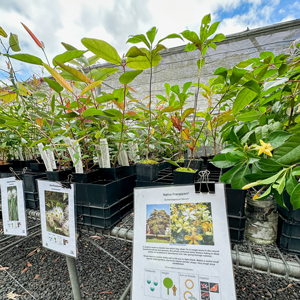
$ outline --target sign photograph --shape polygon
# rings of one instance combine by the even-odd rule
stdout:
[[[196,193],[193,185],[187,186],[140,188],[135,188],[135,208],[134,221],[135,227],[134,238],[133,261],[133,286],[132,290],[133,300],[143,299],[148,300],[160,299],[187,300],[207,300],[236,299],[235,288],[225,201],[224,184],[215,184],[215,193]]]
[[[10,235],[27,236],[26,212],[24,199],[23,180],[16,180],[15,177],[9,177],[0,179],[1,191],[2,210],[3,224],[4,234]]]
[[[72,184],[70,188],[61,187],[63,186],[59,183],[40,180],[38,182],[40,205],[42,232],[42,241],[44,247],[61,253],[69,256],[76,257],[76,235],[74,201],[74,188]]]

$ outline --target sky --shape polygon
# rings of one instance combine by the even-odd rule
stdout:
[[[157,204],[153,205],[147,205],[147,219],[149,218],[151,214],[155,209],[160,211],[161,210],[165,210],[167,214],[171,215],[170,214],[170,205],[168,204]]]
[[[31,30],[45,45],[45,50],[50,61],[57,55],[65,51],[61,41],[70,44],[83,51],[85,47],[80,43],[83,37],[95,38],[103,40],[114,46],[121,55],[127,51],[131,44],[126,44],[129,35],[144,33],[154,26],[159,29],[158,34],[159,39],[171,33],[179,33],[187,29],[198,32],[202,17],[211,12],[212,22],[222,20],[218,30],[226,35],[243,31],[248,28],[252,29],[295,19],[300,18],[300,1],[282,0],[140,0],[95,0],[91,1],[83,0],[25,0],[2,0],[0,8],[0,25],[8,34],[13,33],[18,35],[21,49],[21,53],[28,53],[39,57],[46,62],[44,55],[22,26],[21,22],[28,26]],[[17,72],[19,79],[25,80],[31,77],[34,72],[37,77],[49,75],[42,68],[13,61],[14,67]],[[1,54],[0,59],[0,80],[7,82],[7,74],[2,70],[7,70],[5,59]],[[181,40],[175,39],[164,43],[168,48],[185,44]],[[2,42],[7,46],[9,40],[2,38]],[[5,52],[0,44],[0,53]],[[86,55],[91,56],[91,52]]]

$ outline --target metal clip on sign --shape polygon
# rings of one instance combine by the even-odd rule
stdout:
[[[201,171],[198,173],[200,177],[199,181],[194,183],[195,187],[195,193],[207,193],[211,194],[215,193],[215,183],[213,182],[209,182],[209,176],[210,172],[207,170],[203,171]],[[205,184],[202,184],[204,180]]]
[[[72,178],[73,180],[73,175],[71,174],[69,174],[67,178],[67,181],[66,182],[62,182],[56,181],[55,182],[59,184],[64,188],[66,188],[70,189],[71,188]]]
[[[27,167],[24,167],[22,173],[23,174],[25,174],[27,170]]]
[[[21,179],[18,175],[11,166],[9,169],[13,174],[15,176],[16,180],[21,180]]]

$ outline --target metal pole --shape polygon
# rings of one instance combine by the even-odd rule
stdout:
[[[76,267],[75,260],[74,258],[67,256],[66,255],[66,259],[70,278],[74,300],[82,300],[81,294],[79,281]]]
[[[131,281],[122,295],[120,299],[121,300],[125,300],[127,295],[128,295],[129,292],[131,288],[132,282],[133,281]]]

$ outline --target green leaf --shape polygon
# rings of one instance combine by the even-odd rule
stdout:
[[[278,172],[282,167],[282,165],[277,163],[276,161],[269,159],[261,158],[260,160],[256,165],[261,171],[266,172]]]
[[[234,66],[232,70],[232,75],[230,77],[230,84],[232,85],[236,83],[243,77],[246,72],[247,74],[247,70],[238,68]]]
[[[89,50],[99,57],[111,63],[119,65],[121,64],[121,59],[115,48],[106,42],[101,40],[88,38],[83,38],[81,41],[84,46]]]
[[[152,44],[154,40],[158,30],[157,29],[156,27],[152,27],[147,33],[146,31],[146,34],[148,38],[148,39],[150,42]]]
[[[96,63],[100,58],[99,56],[95,55],[90,57],[89,56],[88,61],[89,65],[92,65]]]
[[[147,69],[151,67],[151,66],[150,62],[147,56],[137,56],[139,57],[131,58],[127,58],[127,65],[129,68],[136,69]],[[154,67],[158,65],[162,58],[161,57],[159,54],[156,54],[152,59],[152,67]]]
[[[46,77],[43,78],[45,82],[47,82],[50,88],[51,88],[58,93],[62,92],[63,91],[63,87],[56,81],[54,81]]]
[[[194,112],[194,108],[187,108],[183,113],[181,117],[181,121],[184,121],[186,117]]]
[[[233,103],[233,108],[232,110],[234,115],[238,113],[240,111],[247,105],[251,103],[257,95],[257,93],[247,88],[243,88],[238,94],[236,98]]]
[[[226,154],[220,154],[216,156],[212,159],[212,164],[218,168],[228,168],[233,166],[236,165],[236,162],[232,162],[227,160],[226,158]]]
[[[65,48],[65,49],[69,51],[76,50],[78,49],[69,44],[62,42],[61,43]]]
[[[277,98],[277,99],[281,97],[282,91],[283,90],[279,90],[279,91],[266,98],[261,98],[259,101],[261,105],[267,104],[269,102],[276,98]]]
[[[39,58],[35,56],[28,54],[15,54],[13,55],[5,54],[3,55],[20,61],[21,61],[32,64],[38,65],[42,65],[43,63],[43,61]]]
[[[182,37],[178,34],[169,34],[169,35],[160,40],[159,40],[157,44],[159,44],[163,41],[167,39],[171,39],[178,38],[182,40],[183,41]]]
[[[185,47],[184,51],[188,51],[189,52],[196,50],[198,48],[192,43],[188,43]]]
[[[237,146],[241,146],[240,140],[239,140],[235,131],[233,127],[230,132],[230,135],[229,135],[231,143],[236,147]]]
[[[138,43],[143,42],[148,48],[149,49],[150,49],[150,45],[144,34],[139,34],[137,35],[132,36],[127,40],[127,44],[128,42],[133,43]]]
[[[5,38],[7,38],[8,35],[7,34],[1,26],[0,28],[0,35],[4,37]]]
[[[122,74],[119,78],[120,83],[123,83],[121,84],[126,85],[132,82],[137,76],[143,72],[142,70],[139,70],[135,71],[128,71]]]
[[[101,80],[93,82],[84,88],[81,93],[81,97],[83,95],[97,86],[99,86],[103,81],[104,80]]]
[[[116,98],[112,95],[110,94],[105,94],[105,95],[98,97],[95,99],[98,103],[105,103],[114,99]]]
[[[223,67],[219,67],[219,69],[218,67],[214,73],[214,75],[221,75],[226,81],[227,75],[227,69]]]
[[[252,110],[247,112],[240,114],[242,115],[238,115],[236,119],[240,121],[249,122],[259,119],[259,118],[261,115],[261,113],[255,110]]]
[[[274,79],[276,80],[266,82],[264,85],[264,86],[263,90],[266,91],[270,90],[271,88],[276,87],[285,83],[290,79],[287,77],[281,77],[283,78]]]
[[[212,42],[220,42],[226,39],[225,35],[221,33],[217,34],[216,34],[212,40]]]
[[[248,182],[245,177],[245,175],[250,174],[251,172],[248,166],[249,165],[245,166],[235,173],[231,179],[231,187],[234,189],[242,189]]]
[[[59,115],[60,118],[74,118],[79,116],[80,115],[74,112],[69,112],[71,113],[62,114],[64,115]]]
[[[290,133],[283,131],[274,131],[267,137],[269,138],[264,139],[264,142],[267,143],[271,143],[271,146],[275,149],[282,145],[287,139],[291,137],[292,133]]]
[[[292,170],[292,174],[295,176],[299,176],[300,174],[300,167],[297,167]]]
[[[61,54],[54,57],[52,62],[55,67],[57,65],[56,61],[63,63],[68,62],[74,59],[74,58],[78,58],[82,56],[86,51],[74,50],[70,50],[72,51],[67,51]]]
[[[16,34],[12,34],[11,32],[10,36],[9,41],[10,48],[15,52],[17,52],[21,51],[19,44],[18,36]]]
[[[195,32],[188,30],[184,30],[186,31],[181,32],[181,35],[186,39],[190,41],[196,45],[199,45],[200,43],[200,41],[198,36]]]
[[[254,182],[260,180],[266,179],[273,176],[275,174],[273,173],[253,173],[245,175],[245,178],[250,182]]]
[[[243,86],[244,87],[246,87],[251,90],[257,93],[258,95],[260,92],[260,86],[257,82],[253,80],[250,80],[246,82]]]
[[[240,169],[244,168],[244,165],[242,164],[240,164],[236,166],[231,169],[225,173],[224,173],[220,179],[220,181],[225,183],[226,184],[232,183],[231,182],[231,180],[235,173],[239,171]]]
[[[90,80],[86,75],[72,67],[66,65],[58,61],[56,61],[56,65],[58,65],[64,70],[71,74],[80,80],[86,83],[90,83]]]
[[[280,171],[276,174],[266,179],[258,181],[260,185],[268,185],[273,183],[280,177],[282,173],[286,171],[286,169],[285,171],[284,169]]]
[[[56,100],[54,95],[52,97],[51,104],[51,108],[52,114],[55,110],[55,100]]]
[[[275,189],[272,190],[276,200],[279,205],[284,208],[287,209],[287,208],[284,202],[283,194],[279,194],[277,190]]]
[[[300,184],[298,184],[294,189],[291,196],[290,201],[294,209],[295,210],[300,208]]]
[[[281,76],[287,72],[288,70],[288,65],[283,63],[280,67],[278,71],[279,76]]]
[[[124,101],[124,89],[122,88],[118,89],[116,89],[113,91],[113,95],[115,99],[118,103],[120,103]]]
[[[103,111],[103,112],[109,116],[111,116],[115,117],[119,119],[122,119],[123,115],[119,110],[113,109],[107,109]]]
[[[293,174],[291,173],[293,172],[290,172],[286,182],[286,190],[289,195],[291,195],[293,191],[298,184],[298,183]]]
[[[291,165],[300,161],[300,142],[299,144],[300,138],[300,134],[298,133],[290,138],[283,144],[278,148],[276,150],[273,158],[276,162],[287,165]]]
[[[108,125],[108,131],[111,132],[121,132],[121,128],[117,125],[113,124],[109,124],[111,125]]]
[[[286,172],[283,176],[278,179],[276,183],[279,184],[274,187],[274,184],[273,187],[276,188],[279,194],[282,194],[283,190],[284,190],[285,184]]]
[[[141,51],[138,47],[134,46],[132,47],[128,50],[128,51],[125,56],[127,57],[134,58],[138,56],[147,56],[145,52]]]
[[[102,110],[98,109],[94,107],[92,107],[88,109],[83,112],[83,116],[102,116],[106,118],[108,119],[106,120],[111,120],[111,119],[106,117]]]
[[[213,23],[209,28],[207,36],[209,37],[209,36],[213,35],[216,31],[218,27],[221,22],[222,21],[218,21],[218,22]]]
[[[117,68],[102,68],[104,69],[99,69],[98,68],[97,73],[96,72],[93,76],[93,78],[96,80],[94,81],[103,80],[107,78],[107,75],[111,75],[115,73],[120,70]]]
[[[271,185],[261,196],[259,196],[256,200],[260,201],[266,199],[270,194],[272,189]]]

